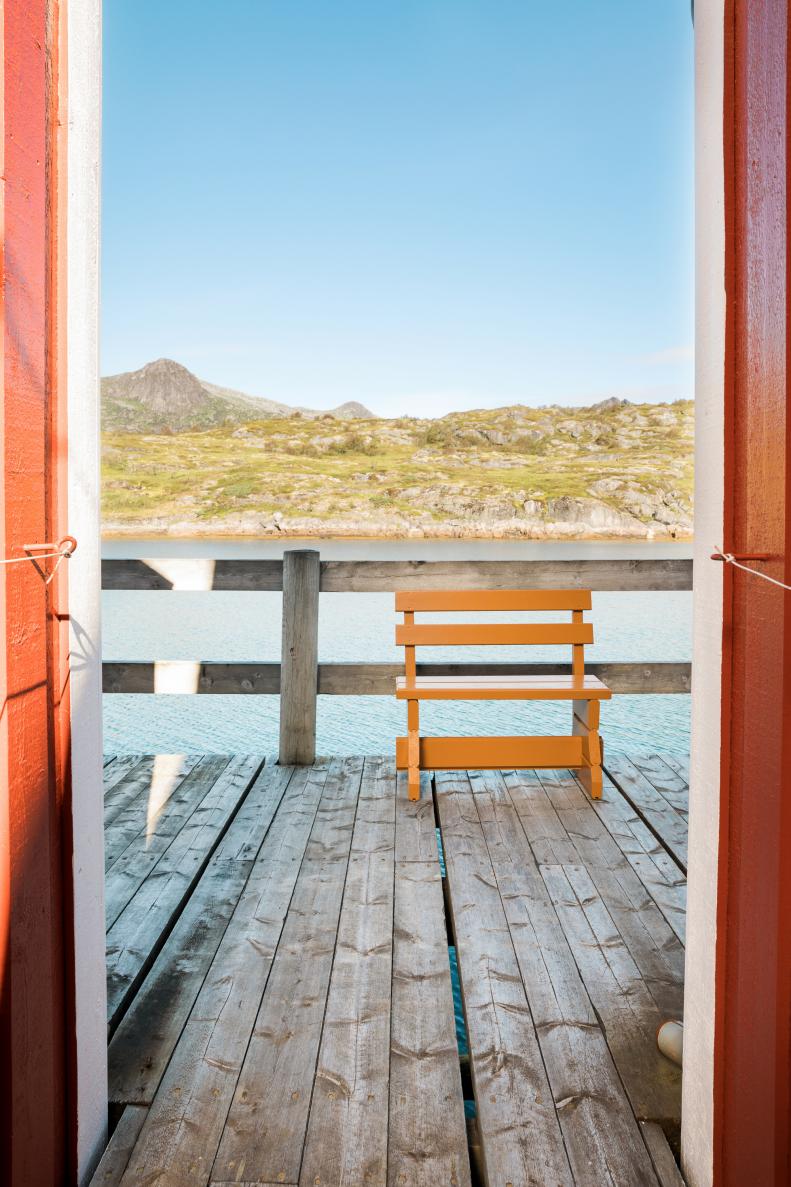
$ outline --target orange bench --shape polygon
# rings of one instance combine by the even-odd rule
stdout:
[[[583,612],[591,608],[590,590],[515,590],[511,591],[451,591],[397,592],[396,612],[403,612],[403,623],[396,626],[396,643],[405,647],[405,675],[396,679],[396,697],[407,702],[407,736],[396,739],[396,768],[408,771],[408,795],[413,801],[420,798],[420,771],[438,769],[573,768],[593,799],[602,797],[601,746],[599,731],[599,701],[611,698],[611,690],[595,676],[584,674],[584,644],[593,642],[593,626],[583,621]],[[572,733],[567,736],[475,737],[420,737],[419,706],[420,700],[567,700],[572,702]],[[572,646],[571,675],[533,675],[417,676],[415,651],[418,646],[554,645],[565,644]],[[570,623],[484,624],[415,623],[416,612],[553,611],[571,611]]]

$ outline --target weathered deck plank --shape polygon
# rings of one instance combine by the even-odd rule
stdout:
[[[671,1017],[679,1017],[683,1007],[684,952],[682,946],[639,878],[606,828],[575,778],[569,772],[540,772],[540,780],[578,855],[571,866],[580,865],[594,883],[628,950],[659,1009]]]
[[[160,779],[154,774],[158,759],[143,761],[130,771],[125,785],[118,789],[127,801],[122,808],[115,800],[114,808],[120,808],[111,819],[105,821],[105,870],[107,874],[121,855],[142,834],[144,838],[155,835],[157,826],[166,822],[169,814],[190,801],[189,789],[194,787],[196,795],[201,785],[210,787],[217,775],[230,760],[230,756],[193,755],[189,756],[172,756],[172,762],[166,764],[167,776]],[[159,760],[159,770],[163,771],[163,762]],[[106,797],[105,811],[109,806]]]
[[[680,1072],[656,1051],[655,1031],[668,1017],[681,1017],[683,988],[683,948],[571,774],[514,772],[503,776],[524,827],[589,996],[602,1021],[610,1050],[638,1118],[663,1120],[680,1116]]]
[[[685,1187],[685,1183],[671,1150],[664,1132],[658,1124],[653,1122],[640,1122],[644,1140],[652,1158],[658,1179],[661,1187]]]
[[[633,1113],[583,982],[518,818],[500,773],[470,773],[470,781],[536,1030],[576,1184],[596,1185],[609,1181],[656,1187],[656,1178]]]
[[[254,1025],[214,1165],[213,1175],[297,1184],[299,1173],[337,934],[363,763],[361,759],[344,760],[337,779],[328,780],[318,810],[315,829],[309,840],[275,959]]]
[[[164,853],[215,785],[222,771],[228,766],[229,757],[204,757],[181,781],[164,802],[150,805],[143,820],[128,817],[137,815],[128,809],[112,822],[105,834],[105,906],[106,928],[110,929],[134,894],[152,872]]]
[[[617,790],[606,774],[603,780],[603,798],[591,804],[593,809],[600,818],[681,942],[685,942],[686,906],[686,879],[682,871],[631,805]]]
[[[396,863],[393,964],[388,1187],[431,1187],[447,1184],[469,1187],[470,1173],[463,1099],[457,1043],[440,870],[437,861],[404,861]]]
[[[118,1187],[141,1131],[148,1110],[144,1107],[130,1106],[125,1108],[91,1180],[90,1187]]]
[[[407,797],[406,772],[398,772],[395,791],[397,824],[395,858],[397,862],[413,861],[424,862],[438,861],[437,837],[431,786],[431,776],[429,772],[421,772],[421,798],[417,801],[410,801]]]
[[[300,1176],[300,1184],[330,1183],[348,1187],[361,1183],[385,1187],[387,1176],[387,1144],[389,1097],[395,823],[394,764],[381,759],[366,759],[360,790],[326,1008]]]
[[[109,1046],[109,1100],[114,1103],[150,1104],[185,1024],[286,789],[293,777],[297,787],[303,786],[309,772],[270,764],[259,774],[243,804],[211,858],[203,876],[116,1031]]]
[[[686,874],[688,857],[688,827],[687,814],[688,792],[684,791],[685,784],[682,776],[663,763],[665,771],[675,779],[661,779],[666,790],[670,790],[674,803],[655,784],[628,756],[618,753],[607,754],[605,769],[613,781]],[[650,760],[646,760],[649,770],[653,770],[659,783],[661,773]]]
[[[641,771],[659,792],[682,817],[685,823],[688,819],[689,797],[688,778],[660,755],[655,753],[632,753],[629,757],[636,768]]]
[[[388,1140],[388,1187],[429,1187],[451,1184],[455,1187],[471,1187],[470,1165],[449,961],[448,940],[432,793],[429,776],[421,775],[421,801],[407,799],[406,772],[398,773],[396,788],[392,1008],[390,1070],[390,1110]]]
[[[141,754],[116,755],[105,756],[103,767],[103,792],[106,797],[114,786],[119,782],[145,757]]]
[[[458,956],[479,1125],[488,1177],[492,1184],[519,1183],[572,1187],[574,1181],[503,907],[467,775],[462,772],[436,772],[438,810],[448,876],[449,894]]]
[[[158,756],[149,755],[141,757],[138,762],[123,766],[113,775],[116,766],[111,767],[109,777],[104,784],[104,824],[106,832],[111,821],[129,805],[142,800],[142,796],[147,795],[150,789],[154,767]],[[198,759],[200,755],[188,756],[169,756],[172,766],[177,766],[179,779]]]
[[[226,766],[198,807],[163,855],[146,881],[139,888],[108,931],[107,942],[107,986],[108,1024],[112,1032],[125,1009],[132,993],[182,909],[262,762],[259,756],[237,756]]]
[[[665,762],[682,777],[687,787],[687,792],[689,791],[690,775],[690,764],[689,755],[681,755],[673,753],[663,753],[661,756],[664,762]]]
[[[164,1187],[207,1184],[258,1009],[269,976],[292,895],[328,773],[328,767],[313,766],[302,783],[292,780],[279,810],[263,844],[247,884],[218,949],[182,1035],[157,1092],[122,1183],[128,1187],[155,1180]]]
[[[667,1017],[658,1009],[596,889],[582,866],[544,866],[541,871],[589,996],[601,1020],[610,1050],[638,1119],[675,1120],[680,1114],[680,1070],[658,1053],[655,1039],[656,1029]]]

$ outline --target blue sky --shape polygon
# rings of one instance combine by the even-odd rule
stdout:
[[[174,357],[205,379],[275,399],[325,408],[355,398],[382,415],[441,415],[450,410],[513,403],[588,403],[614,394],[642,401],[692,396],[693,256],[692,28],[688,0],[389,0],[104,0],[103,374],[133,369],[158,356]]]

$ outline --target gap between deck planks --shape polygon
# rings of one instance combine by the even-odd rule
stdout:
[[[94,1182],[134,1184],[317,1183],[412,1185],[471,1183],[430,780],[418,805],[396,797],[392,762],[341,759],[317,768],[265,768],[249,789],[209,858],[110,1045],[112,1099],[139,1102],[113,1141],[129,1145],[129,1126],[141,1128],[136,1141],[110,1161],[114,1176]],[[597,968],[579,968],[575,948],[583,918],[605,961],[616,947],[611,996],[636,994],[648,1013],[675,999],[677,935],[683,932],[683,880],[653,833],[613,786],[600,805],[591,805],[571,776],[473,774],[461,798],[475,810],[460,830],[443,822],[442,774],[437,795],[468,1022],[486,985],[479,1030],[493,1012],[508,1033],[534,1037],[513,1053],[471,1047],[487,1182],[654,1184],[670,1153],[660,1129],[640,1130],[634,1113],[667,1122],[662,1082],[653,1100],[640,1083],[638,1064],[611,1034],[629,1016],[612,1006],[600,1029],[593,1006]],[[510,944],[505,980],[473,958],[463,916],[477,913],[483,895],[483,918],[500,914],[499,936]],[[279,844],[288,847],[295,802],[312,799],[314,809],[291,860],[274,864],[292,880],[287,894],[270,866]],[[487,1102],[481,1088],[506,1069],[506,1098]],[[528,1048],[542,1065],[545,1098],[524,1071]],[[457,877],[469,844],[470,818],[475,842],[474,877]],[[538,1158],[525,1147],[535,1143],[535,1107],[548,1120]],[[559,866],[566,883],[537,854],[563,850]],[[646,1054],[661,1061],[652,1042],[639,1032]],[[456,916],[461,891],[470,896],[469,909]],[[510,1131],[502,1132],[503,1107],[513,1113]],[[670,954],[664,965],[658,947],[670,937]],[[525,1011],[509,999],[520,987]],[[631,911],[647,919],[626,924]],[[627,939],[613,925],[620,916]]]

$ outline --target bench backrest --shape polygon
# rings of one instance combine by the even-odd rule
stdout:
[[[569,644],[572,649],[572,672],[575,677],[584,675],[584,644],[593,642],[593,626],[583,621],[583,611],[591,609],[591,592],[587,590],[448,590],[444,591],[404,591],[396,593],[395,608],[404,615],[403,624],[396,625],[396,644],[405,647],[405,673],[408,681],[414,680],[416,673],[415,647],[420,646],[553,645]],[[415,614],[421,612],[570,611],[571,621],[567,623],[473,623],[469,624],[443,623],[415,623]]]

